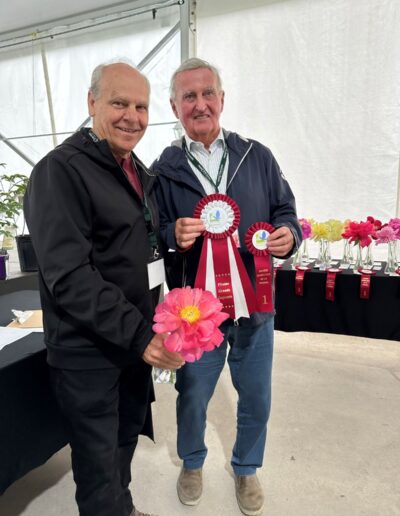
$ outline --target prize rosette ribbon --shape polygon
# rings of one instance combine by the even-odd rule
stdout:
[[[336,278],[337,274],[341,273],[343,269],[335,268],[328,268],[327,270],[326,285],[326,289],[325,296],[328,301],[334,301],[335,297],[334,295],[335,289]]]
[[[268,249],[267,239],[270,233],[274,232],[274,227],[266,222],[257,222],[247,230],[245,238],[246,245],[250,253],[254,256],[254,260],[256,275],[256,291],[257,311],[262,312],[269,312],[273,311],[272,264],[270,253]]]
[[[367,299],[367,301],[370,297],[370,292],[371,278],[374,274],[375,276],[375,272],[370,269],[363,269],[361,268],[357,271],[359,272],[361,276],[360,283],[360,299]]]
[[[311,267],[305,266],[296,266],[295,283],[295,294],[298,296],[303,296],[304,290],[304,277],[306,272],[312,269],[309,268]]]
[[[225,312],[229,313],[230,318],[237,320],[241,317],[247,317],[256,310],[256,302],[250,279],[243,263],[232,236],[239,226],[240,218],[240,211],[237,205],[229,196],[221,194],[211,194],[201,199],[195,208],[193,217],[203,220],[205,227],[203,234],[204,239],[195,281],[195,287],[210,291],[221,301]]]

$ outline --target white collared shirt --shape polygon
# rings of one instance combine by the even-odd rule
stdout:
[[[205,169],[213,180],[216,183],[219,166],[221,161],[226,143],[223,136],[223,132],[221,127],[219,134],[212,144],[210,145],[209,150],[206,149],[203,143],[194,141],[187,135],[184,136],[188,148],[193,155]],[[214,187],[198,170],[188,159],[188,162],[197,178],[198,178],[206,193],[208,195],[216,193]],[[228,155],[225,164],[220,184],[218,189],[220,194],[226,194],[226,189],[229,162],[229,153]]]

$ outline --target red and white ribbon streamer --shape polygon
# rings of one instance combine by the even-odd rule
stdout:
[[[312,269],[309,268],[311,267],[303,266],[296,266],[295,285],[295,294],[298,296],[303,296],[304,290],[304,277],[306,272]]]
[[[326,294],[326,299],[330,301],[334,301],[335,297],[335,289],[336,277],[338,273],[342,272],[342,269],[334,268],[327,269],[326,286],[326,290],[325,288]]]
[[[229,313],[231,318],[236,320],[242,317],[249,317],[251,313],[256,312],[256,302],[250,279],[232,237],[240,222],[240,212],[236,203],[228,196],[220,194],[211,194],[201,199],[195,208],[193,217],[202,219],[205,225],[204,238],[201,254],[195,281],[195,287],[211,291],[222,303],[225,311]]]
[[[254,257],[254,261],[256,276],[256,289],[257,311],[262,312],[272,312],[274,304],[273,301],[273,291],[272,258],[268,249],[267,240],[269,234],[273,232],[275,228],[271,225],[265,222],[258,222],[249,227],[246,233],[245,240],[248,249]]]
[[[369,269],[359,269],[359,272],[361,276],[360,281],[360,298],[363,299],[367,299],[367,301],[370,297],[371,282],[371,278],[375,273],[376,272]]]

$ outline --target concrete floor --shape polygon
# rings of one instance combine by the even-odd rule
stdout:
[[[400,343],[323,334],[277,332],[273,380],[273,403],[264,468],[259,474],[266,495],[265,516],[400,516]],[[157,443],[142,439],[133,463],[134,495],[138,507],[161,516],[189,515],[206,516],[239,516],[230,466],[230,452],[235,432],[235,412],[236,396],[229,379],[229,371],[225,369],[210,406],[207,433],[209,453],[204,470],[205,482],[203,499],[197,507],[182,507],[176,496],[175,485],[180,466],[175,449],[174,388],[170,385],[156,385],[158,402],[154,406]],[[68,448],[64,448],[43,466],[30,473],[10,487],[0,499],[0,516],[77,516]]]

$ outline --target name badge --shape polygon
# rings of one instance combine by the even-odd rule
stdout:
[[[150,290],[158,286],[163,284],[165,281],[165,276],[164,261],[162,258],[149,263],[148,262],[147,268],[148,274],[148,278],[149,286]]]

